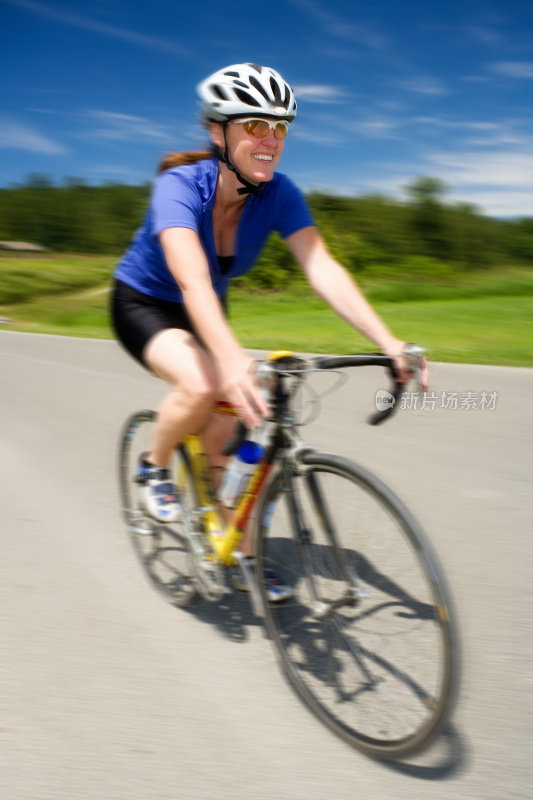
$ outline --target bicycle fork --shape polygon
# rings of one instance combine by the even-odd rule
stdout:
[[[314,572],[309,550],[313,543],[313,531],[306,525],[305,517],[295,484],[293,468],[284,460],[283,468],[284,484],[292,527],[295,534],[303,569],[308,581],[313,601],[313,615],[318,618],[327,616],[339,608],[346,606],[355,606],[366,593],[360,586],[358,577],[349,571],[341,554],[339,540],[319,482],[315,473],[306,470],[305,465],[301,465],[301,474],[306,481],[316,514],[326,536],[330,541],[339,573],[346,587],[345,592],[335,600],[324,599],[321,595]]]

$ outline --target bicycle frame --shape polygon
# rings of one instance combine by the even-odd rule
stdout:
[[[226,514],[215,493],[212,469],[199,436],[189,435],[177,449],[177,483],[183,494],[183,512],[175,527],[150,521],[141,489],[137,488],[138,456],[157,417],[154,411],[138,411],[129,418],[122,431],[119,464],[121,495],[128,528],[141,563],[153,583],[179,607],[188,605],[196,595],[217,603],[227,591],[223,568],[238,564],[243,575],[236,587],[246,588],[254,615],[264,620],[290,682],[315,715],[346,742],[375,757],[396,758],[416,752],[436,735],[451,713],[456,695],[459,665],[457,637],[445,581],[422,529],[408,510],[385,484],[363,467],[345,458],[321,452],[303,442],[298,431],[301,424],[295,395],[311,372],[362,365],[383,366],[390,372],[392,402],[369,417],[369,424],[378,425],[396,411],[403,385],[398,382],[392,360],[378,354],[300,358],[287,353],[273,354],[274,366],[260,361],[254,374],[261,388],[270,390],[269,440],[262,460],[254,466],[235,508]],[[236,453],[246,437],[246,430],[239,421],[230,441],[221,448],[221,455]],[[270,573],[290,589],[281,598],[271,594]],[[248,531],[253,532],[255,560],[247,559],[242,549]],[[212,411],[238,417],[233,407],[221,402]],[[144,423],[150,423],[134,441],[135,431]],[[321,396],[310,391],[312,405]],[[376,705],[378,716],[369,712]]]
[[[188,435],[183,443],[188,453],[199,507],[207,536],[220,564],[229,566],[235,563],[235,555],[262,491],[279,457],[280,450],[294,449],[296,457],[300,449],[292,427],[292,420],[287,417],[288,397],[283,386],[283,380],[280,374],[277,384],[275,430],[272,441],[263,460],[259,462],[251,475],[228,524],[224,525],[219,513],[201,442],[197,435]],[[391,370],[390,360],[379,354],[319,358],[315,360],[319,369],[368,364],[388,365]],[[234,408],[226,402],[220,401],[213,408],[214,412],[239,417]],[[295,357],[290,351],[278,351],[270,354],[268,361],[276,363]],[[392,412],[392,408],[374,415],[371,422],[377,424]],[[296,529],[301,530],[297,508],[293,507]],[[403,386],[397,382],[393,394],[397,398]],[[310,451],[315,449],[302,444],[302,450]]]
[[[225,525],[218,510],[217,502],[211,482],[201,439],[195,435],[190,435],[185,438],[184,444],[189,456],[191,469],[201,515],[209,541],[221,564],[229,566],[235,563],[234,553],[238,548],[262,490],[273,468],[272,460],[268,458],[258,463],[250,477],[228,524]],[[220,402],[215,405],[213,412],[237,416],[235,410],[226,403]]]

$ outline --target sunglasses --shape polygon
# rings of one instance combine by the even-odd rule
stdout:
[[[241,124],[247,134],[256,138],[261,139],[267,136],[270,130],[274,130],[274,135],[277,140],[283,140],[286,136],[289,126],[289,122],[285,120],[273,121],[265,119],[253,118],[233,120],[234,124]]]

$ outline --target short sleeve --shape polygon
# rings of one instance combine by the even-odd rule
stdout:
[[[278,190],[278,196],[276,200],[277,212],[276,229],[283,238],[286,238],[297,231],[303,228],[314,225],[314,221],[306,201],[302,193],[292,182],[286,175],[280,175],[280,179]]]
[[[170,171],[159,176],[155,181],[152,196],[152,234],[156,235],[166,228],[177,227],[185,227],[199,232],[202,214],[202,202],[197,187],[184,175]]]

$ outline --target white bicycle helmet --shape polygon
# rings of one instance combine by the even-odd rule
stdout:
[[[296,115],[297,106],[292,89],[277,71],[267,67],[248,63],[228,66],[214,73],[198,85],[197,90],[201,100],[204,118],[213,121],[228,121],[239,117],[253,115],[258,117],[267,116],[292,121]]]

